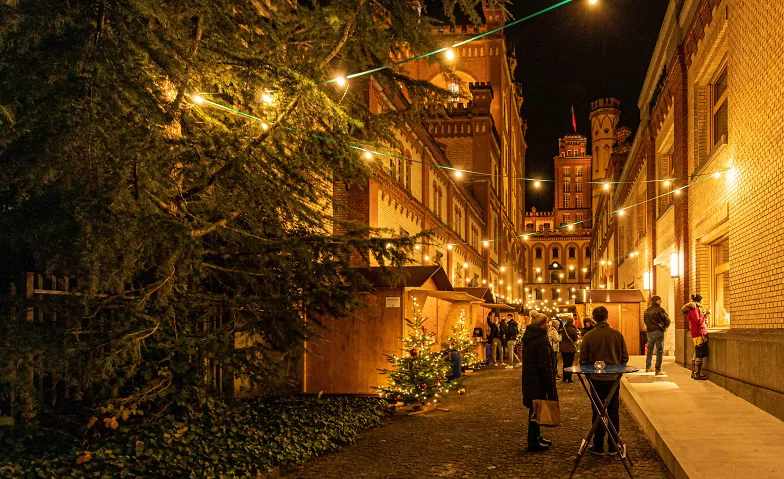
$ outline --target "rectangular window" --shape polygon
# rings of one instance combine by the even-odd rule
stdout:
[[[583,221],[584,217],[583,218],[583,213],[576,213],[576,222],[579,223]]]
[[[565,179],[563,183],[563,190],[565,193],[569,193],[570,191],[570,182],[567,180],[569,179]]]
[[[665,155],[659,155],[659,181],[657,182],[659,201],[659,208],[658,215],[661,215],[669,206],[673,200],[673,194],[669,194],[672,190],[672,180],[675,176],[675,172],[673,159],[674,155],[674,144]]]
[[[581,177],[583,176],[583,167],[581,166],[577,166],[576,169],[576,177],[580,178]]]
[[[711,315],[708,323],[713,327],[729,327],[730,323],[730,314],[728,310],[729,306],[730,284],[729,242],[726,237],[718,243],[711,245],[712,300]]]
[[[576,278],[576,271],[574,270],[570,270],[568,273],[568,279],[571,280],[575,280]]]
[[[725,66],[711,86],[711,120],[712,142],[712,147],[727,142],[728,130],[728,82],[727,67]]]
[[[563,195],[563,208],[570,208],[571,206],[571,201],[570,194],[567,193]]]
[[[563,176],[567,178],[570,177],[570,167],[564,167],[563,170]]]
[[[542,290],[538,289],[536,291],[536,300],[542,300],[543,298]]]
[[[576,187],[575,191],[580,194],[583,190],[583,183],[579,178],[576,183]]]
[[[583,195],[576,195],[576,208],[583,208]]]
[[[563,221],[566,225],[567,224],[571,223],[571,214],[564,214],[563,217]]]
[[[460,99],[460,87],[459,83],[458,83],[453,82],[448,85],[448,89],[450,93],[450,96],[449,101],[454,102],[458,102]]]

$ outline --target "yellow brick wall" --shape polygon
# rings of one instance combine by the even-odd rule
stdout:
[[[729,139],[730,153],[737,175],[730,205],[730,254],[732,291],[730,301],[733,327],[784,328],[784,268],[780,259],[784,257],[784,187],[784,85],[784,1],[730,0],[729,40],[731,49],[729,79]]]

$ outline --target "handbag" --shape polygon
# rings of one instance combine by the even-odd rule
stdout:
[[[546,400],[532,400],[533,412],[531,420],[539,424],[540,426],[553,427],[560,425],[561,417],[559,401]]]
[[[707,336],[702,336],[702,343],[695,345],[695,357],[699,359],[705,358],[709,356],[708,340]]]

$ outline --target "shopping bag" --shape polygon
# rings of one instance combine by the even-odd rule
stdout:
[[[559,401],[545,400],[533,400],[533,414],[531,420],[541,425],[539,426],[554,427],[560,425],[561,418]]]
[[[708,339],[705,335],[702,338],[702,343],[695,345],[695,357],[701,359],[708,357],[709,353],[708,344]]]

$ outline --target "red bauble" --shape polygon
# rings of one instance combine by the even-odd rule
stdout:
[[[420,386],[420,387],[422,390],[426,390],[427,389],[427,385],[426,383],[422,383]]]
[[[410,352],[411,357],[417,357],[418,355],[418,350],[416,349],[412,349]]]
[[[455,343],[453,342],[449,344],[453,347],[455,346]]]

